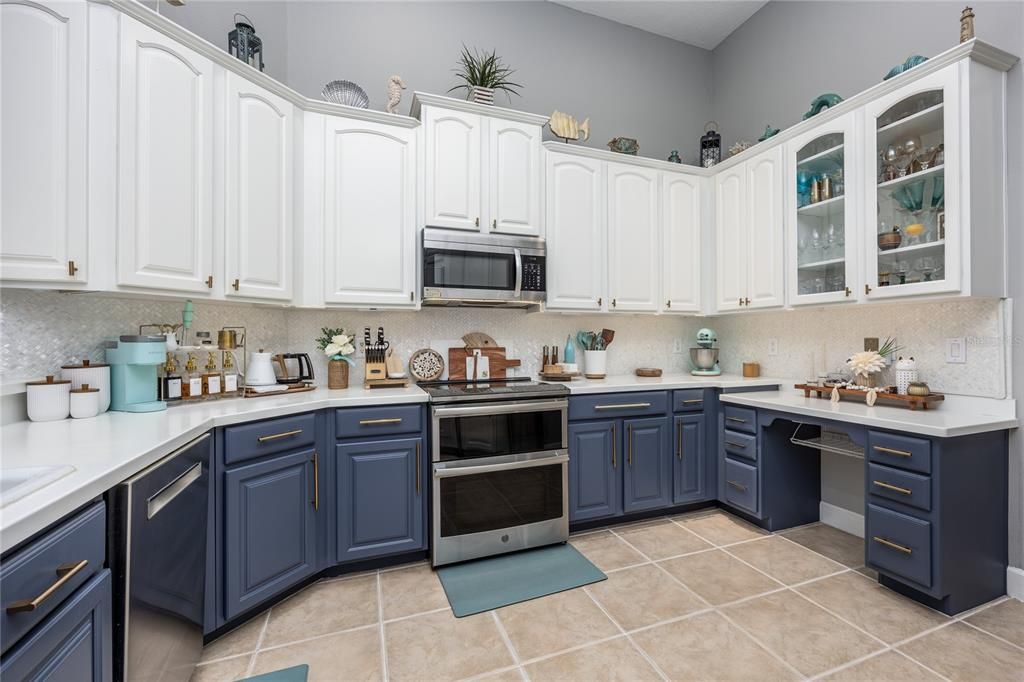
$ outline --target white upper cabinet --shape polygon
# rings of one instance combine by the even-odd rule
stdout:
[[[608,293],[611,298],[610,310],[628,312],[658,311],[659,302],[660,259],[659,254],[660,233],[659,212],[659,173],[650,169],[615,163],[607,163],[608,242]]]
[[[212,237],[212,119],[213,65],[209,59],[138,22],[122,17],[120,42],[118,180],[117,283],[123,286],[152,288],[197,293],[211,292],[214,285]]]
[[[746,169],[743,163],[718,173],[715,177],[716,234],[716,307],[719,312],[740,309],[747,294],[747,262],[750,246],[747,239],[746,190]]]
[[[602,162],[584,157],[547,151],[545,155],[546,198],[547,270],[546,307],[551,310],[576,311],[599,311],[605,308],[605,296],[606,213]]]
[[[416,133],[413,129],[325,116],[324,225],[324,300],[328,303],[378,307],[415,307],[416,264],[415,186]]]
[[[672,173],[661,173],[661,250],[662,312],[699,312],[701,308],[701,212],[703,183],[701,177]]]
[[[494,232],[527,236],[538,236],[542,235],[541,224],[541,129],[537,126],[499,119],[489,119],[487,123],[489,146],[489,203],[489,230]]]
[[[226,295],[290,301],[292,294],[293,194],[293,107],[290,103],[232,73],[228,73],[226,92],[226,140],[225,263]]]
[[[782,174],[783,168],[781,147],[776,147],[760,154],[747,162],[747,183],[748,217],[746,237],[747,249],[747,293],[744,297],[744,308],[781,307],[784,303],[784,264],[783,191]]]
[[[430,226],[477,231],[481,228],[481,220],[486,218],[483,213],[481,188],[482,168],[482,119],[479,115],[425,106],[423,118],[425,145],[425,223]]]
[[[0,279],[84,285],[87,278],[87,223],[86,202],[87,86],[88,80],[86,2],[34,2],[0,3],[0,147],[3,156],[0,171]]]

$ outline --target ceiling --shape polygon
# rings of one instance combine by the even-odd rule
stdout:
[[[655,1],[639,0],[549,0],[558,4],[583,12],[709,50],[715,47],[763,6],[767,0],[662,0]]]

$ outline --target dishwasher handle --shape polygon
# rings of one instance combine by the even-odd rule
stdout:
[[[176,478],[155,494],[147,499],[147,519],[152,519],[190,486],[201,478],[203,465],[201,462],[195,464]]]

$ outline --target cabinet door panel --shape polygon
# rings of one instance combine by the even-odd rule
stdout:
[[[718,311],[735,310],[741,307],[740,303],[747,294],[747,266],[748,250],[745,208],[746,202],[746,175],[741,164],[722,172],[715,177],[716,194],[716,298]]]
[[[701,206],[702,180],[698,177],[664,173],[661,182],[662,228],[662,274],[663,292],[661,304],[663,312],[699,312],[701,304],[700,290],[701,276]]]
[[[224,475],[224,508],[225,617],[229,619],[288,588],[315,570],[316,556],[315,529],[317,512],[314,508],[313,450],[303,450],[259,463],[231,468]]]
[[[227,141],[226,182],[227,196],[225,210],[226,234],[225,245],[227,294],[288,301],[292,295],[293,171],[293,110],[291,104],[232,73],[227,73]]]
[[[605,300],[605,204],[601,162],[547,151],[546,165],[547,308],[555,310],[602,310]]]
[[[657,311],[659,303],[659,243],[658,176],[656,172],[645,169],[610,163],[607,168],[609,269],[609,294],[612,298],[611,311]]]
[[[528,236],[541,236],[541,129],[536,126],[498,119],[489,119],[489,221],[490,231]]]
[[[575,422],[569,426],[569,476],[570,522],[575,522],[613,516],[621,513],[621,485],[620,434],[616,429],[616,421]]]
[[[414,161],[415,157],[415,131],[376,124],[328,118],[326,125],[326,151],[325,298],[326,302],[397,307],[413,307],[416,270]]]
[[[762,154],[747,162],[747,201],[748,215],[746,241],[748,245],[747,260],[748,273],[746,298],[751,300],[744,307],[759,308],[782,306],[784,301],[784,282],[783,219],[782,150],[778,147]]]
[[[85,2],[0,3],[0,144],[3,151],[0,172],[0,279],[11,280],[85,282],[87,234],[86,206],[87,66],[86,54],[87,28]],[[68,261],[74,261],[79,271],[72,275]]]
[[[624,420],[625,456],[623,510],[628,513],[663,507],[670,503],[670,480],[669,417]]]
[[[480,117],[472,114],[425,107],[423,118],[424,134],[427,146],[425,152],[425,225],[478,231],[482,214],[481,191],[481,132],[482,122]]]
[[[424,496],[422,449],[420,437],[393,440],[344,443],[336,445],[336,475],[335,496],[337,507],[337,561],[341,562],[424,549]]]
[[[209,293],[207,278],[212,276],[212,133],[212,63],[203,56],[126,17],[121,17],[121,58],[119,124],[117,264],[118,284],[200,293]]]
[[[679,504],[703,500],[707,498],[705,485],[706,475],[705,418],[702,413],[674,417],[674,424],[674,453],[673,504]]]

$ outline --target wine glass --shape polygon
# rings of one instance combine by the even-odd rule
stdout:
[[[915,269],[922,273],[924,281],[932,281],[932,277],[935,270],[935,261],[933,257],[925,256],[918,259],[915,264]]]
[[[817,226],[812,230],[811,241],[811,258],[816,261],[821,259],[821,236]]]
[[[829,224],[827,231],[825,253],[822,258],[826,260],[835,257],[836,229],[834,224]]]
[[[907,275],[910,269],[909,266],[909,262],[906,260],[901,260],[896,263],[895,270],[899,278],[899,284],[906,284]]]

